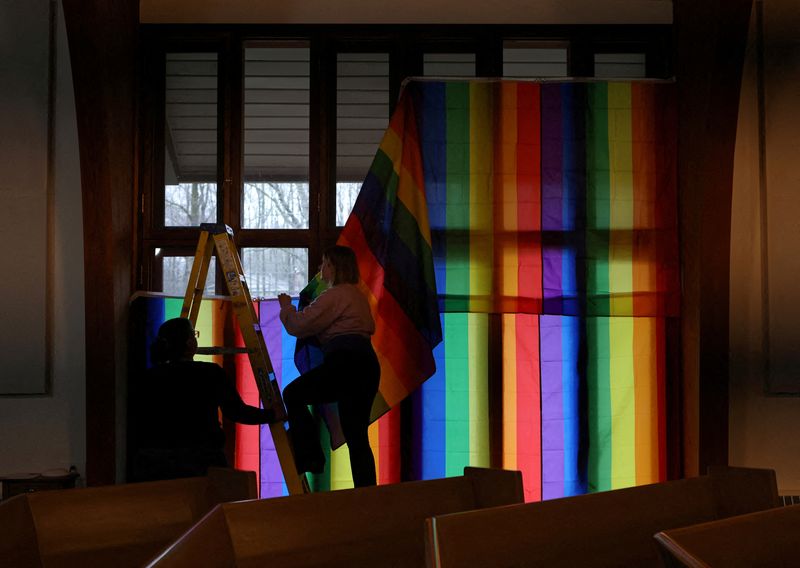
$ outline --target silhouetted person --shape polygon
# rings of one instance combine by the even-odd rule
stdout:
[[[317,336],[325,357],[322,364],[297,378],[284,389],[284,401],[288,410],[291,438],[299,471],[321,472],[324,468],[325,459],[314,422],[307,405],[336,402],[341,426],[349,451],[353,480],[356,487],[376,485],[376,474],[374,457],[369,444],[368,431],[371,408],[380,382],[380,366],[370,340],[375,328],[368,301],[358,287],[359,273],[355,254],[349,247],[333,246],[324,253],[321,268],[321,277],[330,287],[300,312],[296,311],[287,294],[277,296],[281,305],[280,318],[288,333],[299,338]]]
[[[136,443],[138,450],[135,455],[131,481],[144,481],[205,475],[209,466],[228,467],[224,452],[225,436],[220,424],[219,411],[229,420],[246,424],[272,423],[275,413],[270,409],[265,410],[244,404],[231,378],[216,364],[192,360],[197,350],[197,334],[187,318],[175,318],[162,323],[151,351],[154,366],[145,373],[135,390],[138,394],[131,410],[136,414]]]

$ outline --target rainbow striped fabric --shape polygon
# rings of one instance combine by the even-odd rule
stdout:
[[[650,83],[542,83],[500,81],[410,82],[399,104],[405,114],[416,114],[444,340],[435,350],[437,373],[413,395],[412,462],[414,477],[427,478],[458,474],[464,465],[490,465],[492,453],[502,452],[502,465],[524,471],[526,498],[533,500],[657,481],[665,477],[665,319],[678,315],[679,303],[674,131],[675,119],[671,85]],[[489,400],[502,399],[502,448],[491,448],[490,431]]]
[[[373,342],[382,364],[382,385],[370,433],[381,483],[461,474],[463,466],[498,464],[523,471],[526,500],[545,499],[664,480],[666,471],[665,402],[667,326],[680,312],[673,85],[652,83],[548,83],[479,81],[413,81],[407,84],[339,243],[354,247],[379,327]],[[266,427],[259,434],[237,433],[237,466],[260,471],[262,497],[286,493]],[[280,328],[275,301],[261,301],[258,310],[278,378],[284,386],[298,374],[292,362],[295,341]],[[326,473],[311,480],[316,490],[351,486],[346,445],[330,454]],[[240,390],[252,405],[258,400],[245,358],[236,367]]]
[[[412,106],[400,104],[395,111],[349,217],[338,239],[338,244],[349,246],[356,252],[365,292],[372,306],[376,327],[373,344],[381,364],[382,378],[379,392],[372,417],[380,416],[403,399],[433,373],[435,368],[432,351],[442,338],[437,306],[437,292],[433,269],[431,242],[422,166],[421,146],[417,136],[416,118]]]

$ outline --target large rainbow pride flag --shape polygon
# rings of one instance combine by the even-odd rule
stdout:
[[[502,465],[524,471],[528,499],[546,498],[657,481],[665,477],[665,318],[677,316],[679,303],[673,86],[661,83],[546,83],[479,81],[415,81],[407,84],[340,241],[356,249],[374,306],[388,297],[390,307],[376,310],[379,331],[373,341],[383,364],[382,394],[377,415],[412,391],[412,412],[388,414],[376,424],[381,482],[392,482],[404,477],[427,478],[460,474],[464,465],[490,465],[492,453],[502,452]],[[429,381],[431,336],[431,268],[434,273],[443,342],[434,348],[435,372]],[[502,449],[490,447],[490,419],[502,421]],[[502,417],[489,417],[489,399],[501,397]],[[411,350],[398,354],[397,339],[407,337]],[[402,464],[399,455],[410,455],[410,463]],[[399,440],[409,431],[412,440]]]
[[[493,453],[501,452],[503,466],[523,470],[527,499],[548,498],[658,481],[665,478],[665,318],[679,315],[675,116],[670,83],[547,83],[482,81],[410,82],[399,104],[413,108],[418,126],[444,341],[435,350],[437,373],[414,394],[412,459],[415,475],[426,478],[457,474],[464,465],[489,465]],[[490,447],[490,420],[502,421],[502,448]],[[489,416],[489,400],[500,397],[503,416]]]
[[[676,179],[675,115],[672,84],[646,82],[417,81],[407,83],[339,243],[354,247],[378,326],[373,342],[382,364],[382,381],[370,435],[377,458],[379,483],[459,475],[465,465],[497,465],[522,471],[528,501],[659,481],[666,478],[666,351],[668,320],[680,314]],[[286,493],[267,428],[237,427],[236,466],[259,471],[263,497]],[[295,377],[294,342],[280,327],[275,301],[260,301],[259,314],[276,373],[283,387]],[[311,479],[316,490],[351,486],[345,445],[330,454],[326,472]],[[250,404],[259,399],[245,357],[234,366],[240,391]]]

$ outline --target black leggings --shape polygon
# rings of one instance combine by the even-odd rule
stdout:
[[[342,431],[348,447],[353,480],[356,487],[376,485],[376,473],[374,457],[368,440],[368,429],[372,405],[378,389],[380,378],[380,365],[368,339],[358,337],[350,341],[338,342],[342,347],[326,353],[322,364],[296,379],[286,387],[283,394],[288,413],[291,436],[298,464],[307,463],[324,463],[324,457],[312,416],[307,405],[336,402]]]

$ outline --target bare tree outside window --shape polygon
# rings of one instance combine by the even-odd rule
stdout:
[[[165,226],[198,226],[202,223],[216,223],[217,199],[217,188],[216,183],[181,183],[176,185],[165,185]]]
[[[184,256],[164,256],[162,262],[162,291],[167,294],[177,296],[184,296],[189,279],[194,259],[194,257]],[[207,277],[204,288],[204,296],[210,296],[215,294],[214,277],[215,268],[216,264],[215,257],[212,256]]]
[[[360,191],[362,184],[353,182],[337,182],[336,187],[336,222],[337,226],[344,226],[353,208],[356,199]]]
[[[309,228],[309,184],[305,182],[244,182],[244,205],[242,215],[242,224],[244,228],[267,229],[298,229]]]
[[[244,248],[242,252],[242,262],[250,293],[253,298],[272,298],[284,292],[296,297],[309,280],[308,269],[308,250],[304,248]]]

